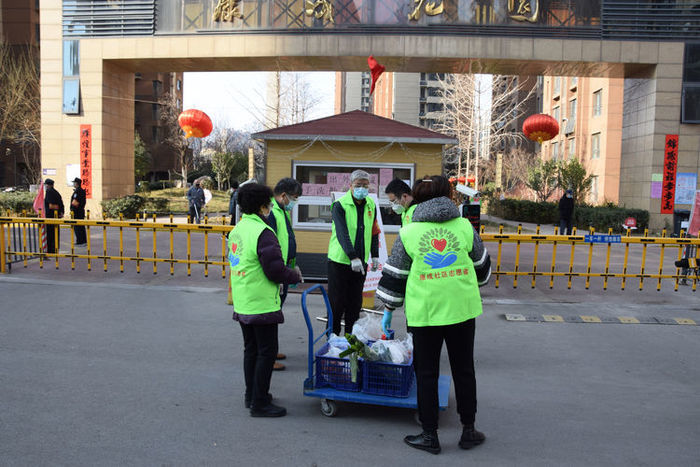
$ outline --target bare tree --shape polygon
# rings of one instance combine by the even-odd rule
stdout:
[[[177,103],[176,97],[166,92],[159,100],[160,108],[160,119],[165,129],[163,143],[172,149],[174,153],[176,165],[176,170],[179,170],[179,175],[183,181],[185,187],[187,182],[188,170],[192,168],[193,162],[192,152],[189,142],[184,133],[179,126],[178,120],[181,110]]]
[[[503,154],[501,173],[503,189],[506,192],[514,189],[520,185],[526,185],[528,178],[528,172],[537,162],[538,158],[537,154],[529,152],[522,148],[512,148]],[[481,174],[484,180],[495,180],[496,176],[496,168],[497,160],[494,158],[484,161]]]
[[[38,182],[40,175],[40,163],[37,156],[37,152],[40,146],[40,131],[41,127],[40,112],[40,98],[38,62],[38,50],[32,46],[11,46],[4,42],[0,42],[0,141],[4,140],[19,147],[27,173],[27,177],[30,182]]]
[[[499,85],[492,88],[488,99],[489,88],[483,85],[483,80],[472,74],[451,74],[440,80],[440,94],[443,110],[437,113],[438,129],[454,136],[458,141],[457,147],[447,153],[445,162],[456,167],[456,176],[475,174],[477,186],[480,182],[479,171],[483,164],[489,160],[490,148],[518,146],[519,142],[524,140],[522,133],[509,131],[513,123],[523,115],[526,110],[526,103],[534,91],[533,89],[523,98],[524,84],[519,82],[517,77],[494,76],[492,81]]]

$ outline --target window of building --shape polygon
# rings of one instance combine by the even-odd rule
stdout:
[[[685,49],[682,90],[681,111],[681,123],[700,123],[700,43],[686,43]]]
[[[557,160],[559,157],[559,144],[558,142],[554,142],[551,144],[552,158],[553,160]]]
[[[155,144],[159,143],[161,139],[161,128],[153,125],[152,130],[152,143]]]
[[[162,92],[163,86],[162,87],[162,82],[158,80],[153,80],[152,82],[153,90],[153,94],[156,98],[160,96]]]
[[[80,80],[79,76],[80,70],[79,40],[63,40],[63,55],[62,59],[63,65],[63,81],[62,112],[65,114],[74,115],[80,113]]]
[[[150,106],[152,106],[152,120],[157,121],[161,120],[160,119],[160,105],[155,103],[154,103]]]
[[[596,159],[600,158],[600,133],[594,133],[591,137],[591,159]]]
[[[574,159],[576,156],[576,142],[575,138],[570,138],[568,141],[568,159]]]
[[[558,106],[553,108],[553,117],[559,124],[560,120],[560,107]]]
[[[176,82],[176,88],[179,92],[182,88],[182,82],[179,78]]]
[[[553,95],[556,96],[560,94],[561,86],[561,77],[555,77],[554,80],[554,90]]]
[[[577,86],[578,78],[576,77],[572,77],[570,83],[570,87],[573,88]]]
[[[593,93],[593,116],[600,116],[602,113],[602,89],[599,89]]]
[[[576,117],[577,107],[577,101],[574,97],[569,103],[568,113],[568,117],[569,121],[575,121]]]
[[[589,197],[589,201],[595,205],[598,201],[598,197],[599,187],[598,176],[592,176],[591,178],[592,180]]]
[[[332,193],[337,192],[346,192],[349,188],[349,174],[356,169],[366,170],[371,176],[369,193],[377,195],[385,232],[398,232],[401,225],[401,218],[394,213],[384,191],[384,184],[394,178],[399,178],[411,185],[415,177],[415,166],[411,164],[352,163],[334,162],[293,162],[293,177],[302,182],[303,192],[293,213],[293,227],[314,230],[331,231],[331,215]]]

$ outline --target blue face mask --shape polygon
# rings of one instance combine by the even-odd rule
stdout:
[[[369,192],[368,188],[362,187],[355,187],[353,190],[353,195],[356,199],[360,200],[365,199]]]
[[[294,200],[290,199],[289,204],[286,205],[285,208],[286,211],[292,211],[293,209],[293,208],[297,202],[297,200]]]

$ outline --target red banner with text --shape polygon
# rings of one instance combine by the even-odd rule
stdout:
[[[91,142],[92,136],[91,125],[80,125],[80,176],[82,183],[82,187],[85,191],[87,199],[92,198],[92,169],[91,165],[92,155],[92,146]]]
[[[673,214],[674,209],[676,176],[678,160],[678,135],[666,135],[664,154],[663,176],[661,202],[660,214]]]

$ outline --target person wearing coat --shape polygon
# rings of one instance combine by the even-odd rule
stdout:
[[[82,180],[76,177],[73,182],[74,186],[74,191],[71,198],[70,210],[74,219],[85,219],[85,215],[86,195],[85,191],[82,187]],[[75,242],[75,246],[81,246],[86,245],[87,241],[85,226],[79,225],[74,226]]]
[[[44,206],[45,217],[51,219],[58,218],[62,218],[64,214],[64,206],[62,198],[59,192],[54,189],[54,181],[48,177],[44,183],[45,187]],[[58,253],[60,242],[60,228],[56,225],[46,225],[47,253]]]
[[[404,305],[408,331],[412,333],[414,346],[413,361],[416,376],[418,411],[423,430],[421,434],[405,436],[404,441],[411,447],[438,454],[441,449],[438,437],[438,383],[441,348],[446,343],[455,390],[458,412],[463,428],[458,445],[466,450],[484,442],[485,436],[474,426],[477,404],[473,351],[476,318],[483,313],[479,287],[487,283],[490,277],[490,257],[479,236],[467,218],[462,218],[452,198],[452,187],[447,178],[440,176],[426,177],[414,186],[412,195],[416,206],[410,223],[402,228],[383,269],[376,296],[386,304],[382,326],[386,334],[391,325],[393,310]]]
[[[286,409],[272,403],[272,397],[269,392],[273,367],[278,351],[278,326],[284,322],[278,284],[293,284],[301,281],[301,273],[285,265],[277,236],[265,221],[271,210],[270,200],[273,195],[270,188],[255,182],[240,187],[238,203],[243,214],[237,225],[228,235],[227,252],[230,272],[233,308],[233,319],[240,324],[244,344],[243,363],[245,382],[245,407],[250,409],[251,417],[280,417],[286,415]]]

